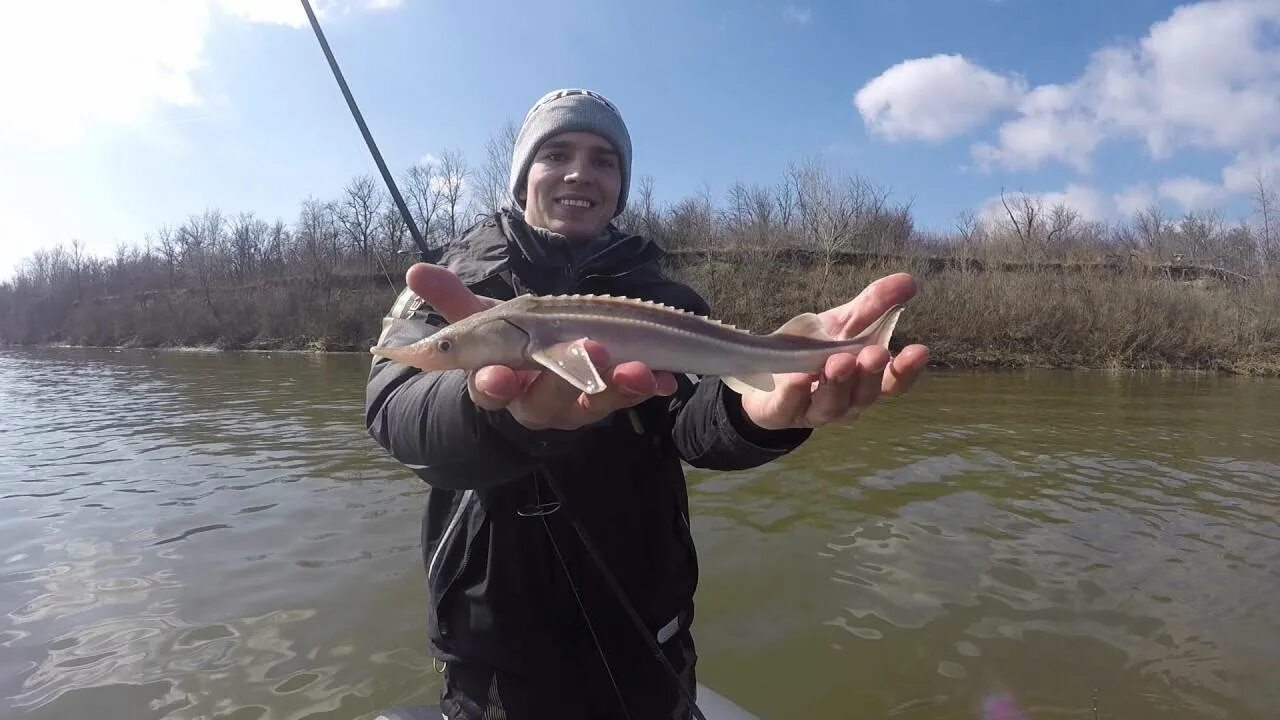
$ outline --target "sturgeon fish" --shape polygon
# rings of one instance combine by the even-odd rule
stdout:
[[[833,339],[825,330],[818,314],[800,313],[768,335],[756,335],[716,320],[655,302],[608,295],[574,295],[540,296],[525,294],[448,325],[426,338],[404,346],[373,346],[371,354],[429,371],[457,369],[472,371],[488,365],[504,365],[514,369],[549,370],[586,394],[596,394],[607,388],[587,353],[585,342],[588,338],[606,347],[614,363],[638,361],[655,370],[720,377],[727,386],[742,394],[774,390],[773,373],[801,372],[818,374],[832,353],[855,353],[872,344],[887,348],[903,306],[893,306],[854,339]]]

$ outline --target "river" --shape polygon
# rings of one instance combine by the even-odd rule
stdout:
[[[822,430],[802,450],[763,468],[735,473],[690,472],[693,521],[703,571],[698,597],[699,680],[764,718],[981,718],[983,700],[1010,696],[1027,718],[1265,718],[1280,703],[1280,380],[1181,374],[1042,371],[1001,373],[932,371],[910,396],[881,403],[853,427]],[[364,355],[9,349],[0,360],[0,718],[221,718],[234,720],[368,718],[380,707],[435,702],[440,682],[425,651],[425,603],[418,532],[426,488],[378,449],[362,428]]]

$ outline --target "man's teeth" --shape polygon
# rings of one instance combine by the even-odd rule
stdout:
[[[563,198],[557,201],[561,204],[573,207],[590,208],[591,206],[591,202],[584,200]]]

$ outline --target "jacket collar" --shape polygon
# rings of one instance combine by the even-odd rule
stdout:
[[[513,267],[513,261],[541,273],[568,273],[576,277],[591,275],[617,275],[657,260],[665,254],[655,242],[640,235],[623,233],[610,223],[604,235],[583,252],[573,253],[563,237],[528,225],[521,214],[505,207],[468,230],[444,252],[440,262],[467,284],[475,284]]]

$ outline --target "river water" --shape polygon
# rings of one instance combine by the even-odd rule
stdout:
[[[1097,372],[933,373],[908,397],[882,403],[851,428],[827,429],[790,457],[750,472],[690,472],[694,527],[702,565],[698,612],[699,680],[765,718],[981,718],[984,702],[1010,698],[1026,718],[1275,718],[1280,693],[1280,380]],[[0,349],[0,718],[87,718],[368,718],[380,707],[435,702],[440,683],[425,650],[419,523],[426,488],[377,449],[362,428],[363,355]]]

